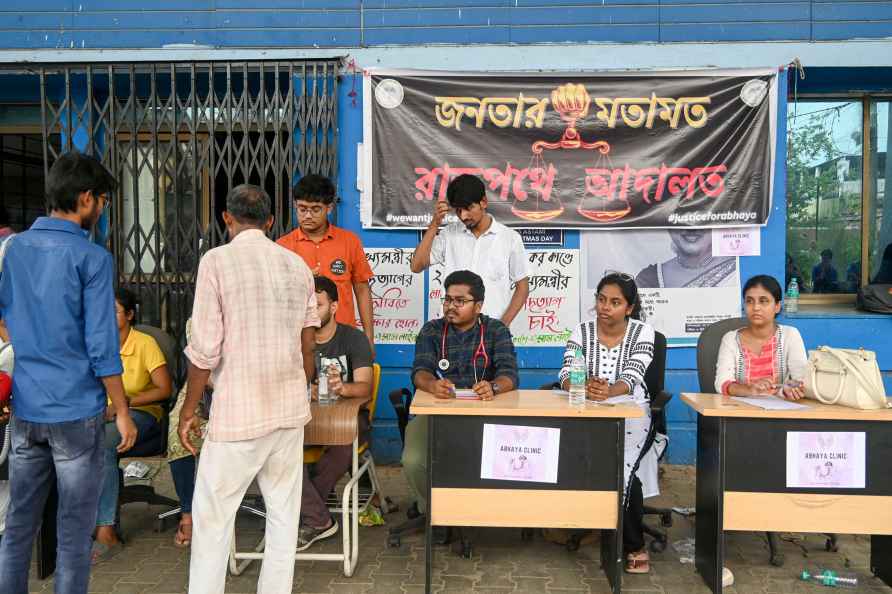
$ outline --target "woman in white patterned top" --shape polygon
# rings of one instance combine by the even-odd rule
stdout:
[[[630,395],[645,414],[642,418],[627,419],[625,424],[624,463],[624,482],[626,497],[624,508],[623,529],[624,552],[626,556],[626,571],[630,573],[648,573],[649,559],[644,543],[643,520],[643,498],[658,495],[657,470],[658,457],[654,447],[645,448],[650,425],[649,396],[644,380],[646,369],[653,359],[654,343],[654,328],[640,321],[641,304],[636,285],[631,276],[620,273],[610,273],[600,281],[597,288],[596,319],[582,323],[574,329],[567,344],[560,376],[562,389],[569,389],[569,369],[576,350],[580,350],[585,358],[587,370],[586,399],[599,401],[613,396]]]

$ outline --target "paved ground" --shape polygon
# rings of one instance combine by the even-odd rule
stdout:
[[[597,593],[608,592],[607,580],[597,566],[598,544],[583,545],[578,552],[570,553],[562,546],[548,542],[539,533],[531,543],[521,541],[519,530],[489,529],[480,532],[472,560],[461,559],[444,547],[436,549],[434,590],[441,593]],[[822,592],[827,588],[800,583],[795,577],[804,565],[816,564],[837,569],[847,566],[860,578],[859,592],[892,592],[870,574],[868,566],[869,538],[858,536],[840,536],[840,553],[825,553],[823,537],[816,535],[783,534],[782,549],[787,559],[783,569],[768,565],[765,537],[754,533],[731,533],[725,538],[729,551],[726,565],[734,571],[736,582],[728,594]],[[160,534],[153,531],[153,517],[160,509],[134,503],[123,510],[126,549],[116,559],[94,568],[90,591],[96,593],[135,593],[172,594],[184,592],[187,584],[188,553],[174,547],[172,526]],[[354,577],[345,579],[336,563],[308,562],[297,564],[293,592],[312,593],[416,593],[424,591],[424,552],[422,539],[417,535],[404,540],[400,549],[386,548],[386,527],[360,528],[360,560]],[[682,555],[671,546],[664,553],[652,555],[652,573],[646,576],[624,576],[624,592],[695,594],[708,591],[690,563],[681,562]],[[666,466],[662,497],[649,502],[674,506],[693,506],[693,468]],[[408,494],[399,468],[380,468],[386,491],[405,509]],[[258,569],[256,562],[242,576],[229,578],[227,593],[255,593]],[[261,525],[249,518],[239,519],[240,549],[258,542]],[[675,525],[670,531],[670,543],[693,537],[692,520],[676,515]],[[155,481],[160,492],[174,493],[166,467]],[[31,580],[32,592],[52,592],[52,580],[42,581]],[[388,523],[400,523],[404,518],[402,511],[387,516]],[[337,542],[327,542],[317,548],[322,552],[334,551]]]

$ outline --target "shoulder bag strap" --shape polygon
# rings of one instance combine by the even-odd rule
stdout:
[[[878,392],[878,388],[870,378],[866,377],[863,371],[849,361],[847,357],[843,356],[835,349],[831,347],[825,347],[823,351],[828,353],[841,362],[845,369],[852,374],[857,382],[869,393],[878,393],[885,398],[884,388],[880,387]],[[886,402],[886,408],[892,407],[892,403]]]
[[[839,382],[838,390],[833,398],[827,398],[823,397],[818,389],[817,378],[817,364],[809,365],[811,377],[811,384],[814,388],[815,394],[819,401],[825,404],[832,405],[836,404],[840,399],[842,395],[844,387],[844,382],[841,378]],[[818,347],[818,351],[824,353],[828,353],[831,351],[830,347],[822,347]],[[835,352],[833,356],[839,357]]]

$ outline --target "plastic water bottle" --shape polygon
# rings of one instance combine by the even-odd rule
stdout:
[[[322,370],[318,378],[318,401],[320,405],[326,405],[330,404],[331,400],[328,388],[328,377],[327,370]]]
[[[789,285],[784,305],[784,310],[786,314],[798,313],[799,293],[799,286],[796,277],[793,277]]]
[[[586,364],[581,349],[576,349],[570,365],[569,382],[569,404],[572,406],[584,406],[586,399]]]
[[[812,568],[804,568],[800,575],[801,580],[810,582],[830,587],[854,588],[858,589],[858,580],[855,575],[848,573],[840,573],[830,569]]]

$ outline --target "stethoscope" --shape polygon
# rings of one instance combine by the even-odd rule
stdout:
[[[485,325],[481,322],[480,327],[479,341],[472,357],[472,364],[474,372],[475,384],[480,381],[478,377],[477,366],[478,359],[483,358],[483,367],[480,374],[484,373],[489,363],[489,358],[485,346],[484,339]],[[446,345],[449,323],[444,320],[444,324],[441,341],[441,358],[438,362],[438,368],[445,373],[450,367],[450,363],[447,357]]]

